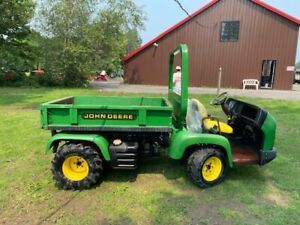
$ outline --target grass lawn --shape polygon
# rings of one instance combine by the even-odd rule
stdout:
[[[211,225],[220,224],[263,224],[277,225],[290,224],[300,224],[300,152],[299,148],[300,126],[300,102],[274,100],[246,99],[267,109],[274,115],[278,123],[276,145],[278,152],[278,157],[272,162],[264,167],[254,166],[247,166],[234,169],[229,171],[225,180],[222,184],[209,189],[201,189],[192,184],[186,175],[185,166],[164,156],[158,159],[145,160],[137,171],[111,171],[105,175],[103,182],[91,190],[81,191],[69,191],[59,190],[55,187],[50,170],[52,155],[43,153],[45,145],[51,133],[40,129],[40,122],[39,103],[70,95],[100,95],[98,91],[87,89],[42,89],[0,88],[0,96],[0,224],[177,224],[207,224]],[[211,96],[197,96],[208,108],[212,115],[221,115],[220,108],[208,105]]]

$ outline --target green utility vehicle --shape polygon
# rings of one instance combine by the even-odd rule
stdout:
[[[201,187],[209,187],[219,183],[224,179],[227,169],[246,164],[264,165],[276,157],[276,151],[274,145],[276,122],[270,113],[257,106],[229,97],[225,92],[213,99],[212,104],[220,105],[228,118],[227,124],[209,115],[203,105],[197,99],[188,99],[188,50],[186,44],[182,44],[171,53],[169,61],[169,89],[168,98],[136,97],[106,97],[102,96],[88,97],[74,96],[41,104],[41,110],[42,128],[51,130],[52,135],[46,147],[47,152],[52,149],[54,156],[52,163],[52,172],[58,186],[65,189],[86,189],[98,182],[103,174],[104,164],[116,169],[136,169],[140,158],[147,156],[156,156],[160,154],[161,149],[168,148],[168,157],[175,160],[187,159],[187,172],[194,183]],[[173,79],[174,59],[176,55],[180,55],[182,72],[180,93],[173,90]]]

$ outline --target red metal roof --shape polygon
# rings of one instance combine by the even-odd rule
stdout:
[[[122,59],[123,63],[127,61],[131,58],[159,40],[176,29],[184,24],[189,21],[196,16],[207,10],[209,8],[218,2],[220,1],[218,0],[212,0],[212,1],[192,14],[191,15],[190,17],[187,17],[176,24],[159,35],[135,50],[131,52]],[[300,25],[300,21],[299,19],[288,14],[266,3],[259,0],[249,0],[252,2],[276,14],[298,25]]]

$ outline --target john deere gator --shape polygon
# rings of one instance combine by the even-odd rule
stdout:
[[[203,104],[198,99],[190,99],[188,95],[188,45],[182,44],[170,53],[169,68],[168,97],[134,97],[74,96],[48,102],[41,105],[41,114],[42,128],[50,130],[52,135],[46,146],[46,152],[52,151],[54,155],[51,171],[59,188],[76,190],[89,188],[100,180],[104,172],[104,164],[116,169],[136,169],[142,157],[157,156],[161,154],[161,149],[167,149],[168,157],[175,160],[187,159],[187,174],[195,184],[203,188],[210,187],[223,181],[227,170],[240,165],[264,165],[276,157],[276,151],[274,145],[276,126],[275,120],[270,113],[258,106],[230,97],[224,92],[212,100],[212,104],[220,105],[228,120],[224,122],[208,114]],[[178,93],[173,90],[173,80],[174,60],[175,56],[181,59],[181,89]]]

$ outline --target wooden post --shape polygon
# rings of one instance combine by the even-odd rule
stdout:
[[[218,79],[217,94],[218,96],[220,93],[221,84],[222,76],[222,67],[219,67]]]

